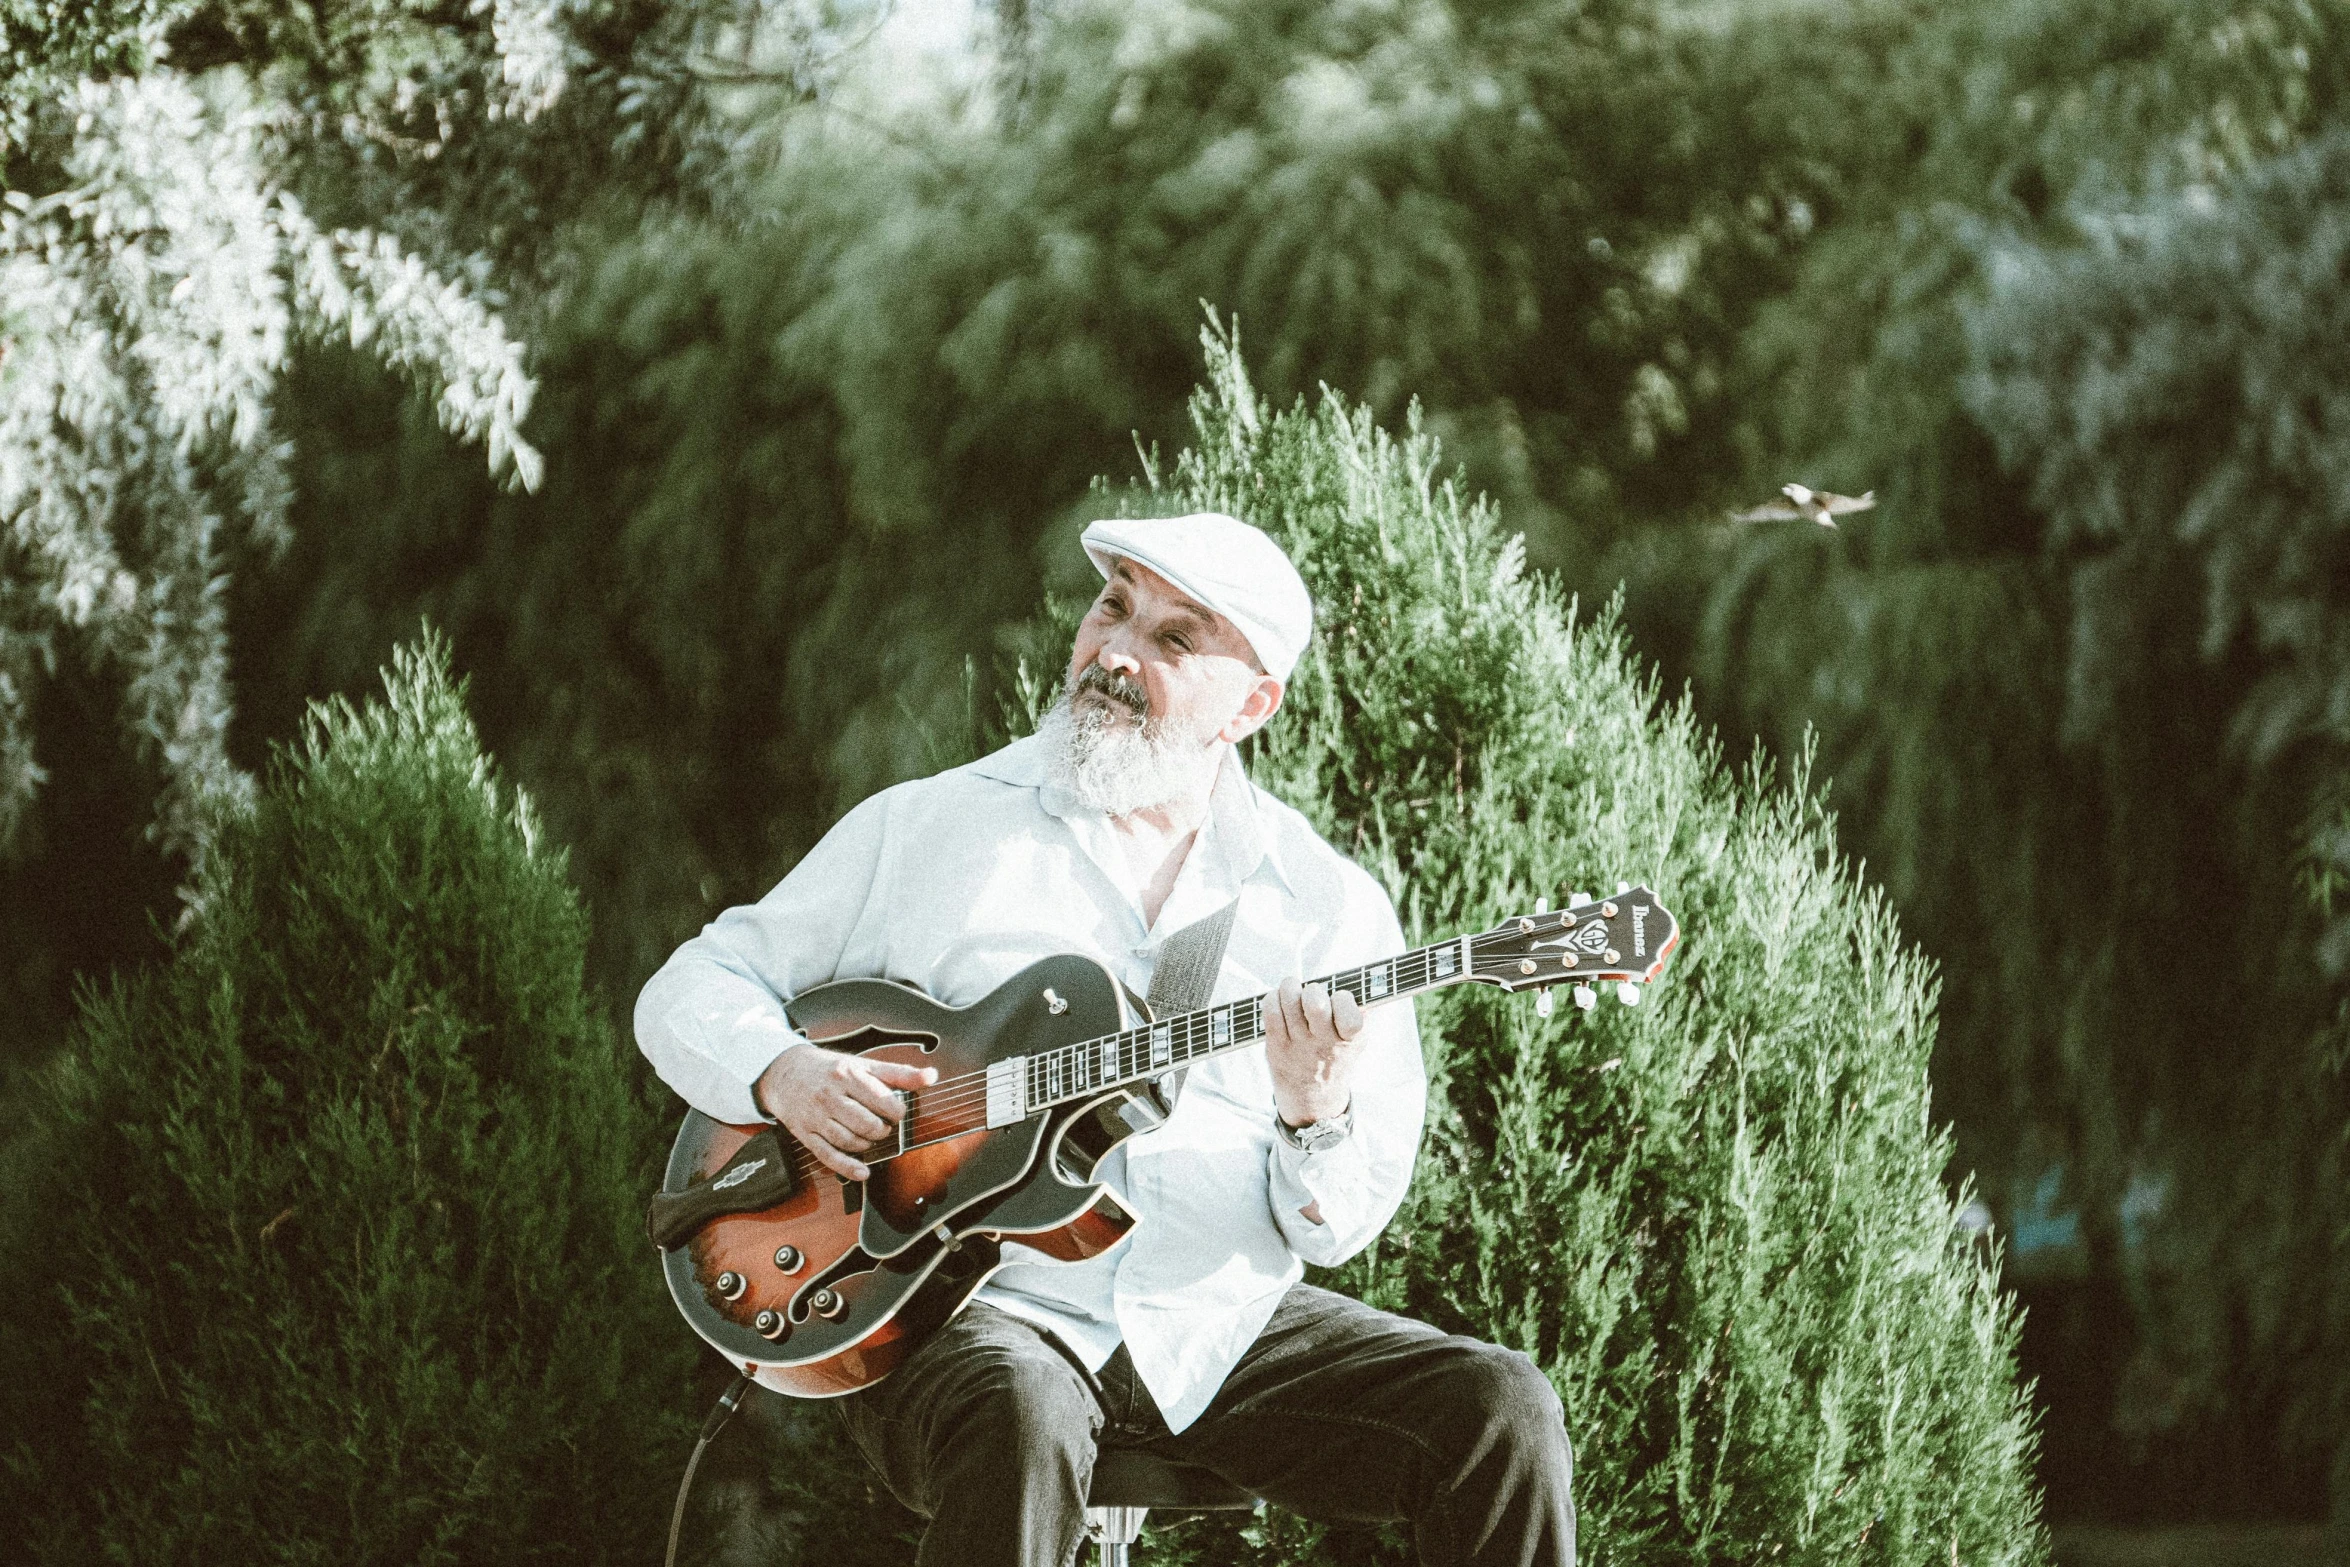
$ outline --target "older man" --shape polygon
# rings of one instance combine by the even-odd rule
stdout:
[[[1071,1264],[1007,1243],[1004,1267],[894,1375],[840,1404],[851,1436],[900,1500],[930,1519],[919,1558],[930,1567],[1066,1567],[1078,1545],[1090,1469],[1103,1446],[1139,1447],[1201,1466],[1308,1518],[1409,1522],[1425,1563],[1570,1564],[1575,1554],[1569,1448],[1556,1395],[1527,1358],[1302,1284],[1303,1263],[1334,1266],[1360,1250],[1394,1214],[1407,1185],[1426,1106],[1416,1024],[1406,1005],[1368,1011],[1297,980],[1392,955],[1404,942],[1387,894],[1291,810],[1249,783],[1233,748],[1273,718],[1311,631],[1311,601],[1291,562],[1261,531],[1226,516],[1094,523],[1082,539],[1105,584],[1078,630],[1063,697],[1034,736],[962,768],[882,792],[853,810],[764,900],[722,914],[649,981],[635,1014],[639,1043],[666,1082],[723,1121],[775,1120],[848,1180],[902,1112],[892,1089],[924,1085],[931,1074],[828,1051],[792,1033],[784,1006],[805,987],[850,975],[886,975],[964,1005],[1043,955],[1084,951],[1143,993],[1169,941],[1228,926],[1211,1000],[1279,991],[1263,1046],[1194,1065],[1165,1124],[1115,1150],[1096,1170],[1141,1221],[1123,1247]]]

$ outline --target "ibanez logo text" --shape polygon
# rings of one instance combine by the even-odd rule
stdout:
[[[1636,956],[1646,956],[1645,916],[1647,911],[1645,906],[1635,904],[1632,909],[1633,935],[1634,952]]]

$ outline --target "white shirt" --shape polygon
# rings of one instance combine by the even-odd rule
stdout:
[[[1239,905],[1212,1001],[1231,1001],[1392,955],[1405,946],[1391,901],[1377,882],[1326,844],[1299,813],[1252,785],[1234,756],[1219,771],[1207,816],[1153,925],[1110,823],[1052,784],[1038,743],[1027,739],[971,764],[880,792],[855,808],[761,901],[727,910],[681,947],[642,990],[634,1018],[639,1045],[664,1081],[703,1113],[734,1124],[761,1120],[750,1087],[781,1050],[797,1042],[783,1007],[803,989],[841,977],[881,976],[911,984],[949,1005],[970,1005],[1037,958],[1070,951],[1094,957],[1138,994],[1145,993],[1162,941],[1237,899]],[[1272,1081],[1261,1047],[1195,1063],[1169,1121],[1115,1149],[1095,1170],[1140,1220],[1126,1243],[1084,1263],[1063,1263],[1013,1243],[978,1298],[1054,1331],[1096,1370],[1122,1341],[1173,1431],[1196,1420],[1307,1262],[1330,1267],[1359,1252],[1393,1216],[1407,1188],[1425,1114],[1425,1075],[1411,1006],[1390,1004],[1371,1011],[1352,1083],[1353,1134],[1334,1148],[1305,1155],[1276,1136]]]

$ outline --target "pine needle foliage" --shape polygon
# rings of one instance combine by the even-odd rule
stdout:
[[[378,703],[321,706],[206,864],[203,912],[168,965],[89,996],[70,1048],[17,1110],[7,1219],[9,1294],[37,1319],[9,1334],[2,1555],[38,1562],[274,1562],[645,1561],[658,1551],[676,1455],[693,1356],[646,1261],[638,1218],[658,1135],[581,976],[587,921],[530,812],[481,754],[439,643],[399,654]]]
[[[1732,774],[1685,704],[1666,704],[1609,617],[1578,623],[1476,503],[1441,478],[1436,446],[1416,424],[1398,440],[1337,394],[1281,412],[1260,401],[1229,338],[1209,334],[1209,385],[1193,400],[1194,445],[1125,501],[1133,511],[1229,510],[1274,531],[1298,561],[1320,606],[1318,640],[1251,761],[1253,775],[1389,884],[1416,941],[1475,927],[1626,877],[1649,882],[1684,922],[1685,946],[1643,1005],[1538,1019],[1530,1000],[1459,988],[1420,1003],[1436,1097],[1411,1197],[1385,1236],[1334,1281],[1376,1303],[1526,1350],[1560,1387],[1577,1448],[1582,1554],[1592,1564],[1775,1562],[2035,1563],[2046,1555],[2029,1473],[2035,1440],[2012,1364],[2016,1318],[1999,1291],[1994,1259],[1963,1237],[1939,1177],[1950,1148],[1927,1114],[1934,981],[1879,896],[1842,859],[1806,775]],[[1277,1520],[1240,1528],[1207,1522],[1154,1536],[1162,1560],[1303,1559],[1326,1547],[1321,1530]],[[1034,630],[1029,669],[1057,669],[1067,614]]]

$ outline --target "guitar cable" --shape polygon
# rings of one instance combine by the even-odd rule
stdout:
[[[756,1381],[752,1372],[746,1369],[721,1395],[706,1419],[683,1476],[673,1512],[663,1567],[674,1567],[679,1536],[691,1484],[700,1461],[711,1442],[732,1416]]]

